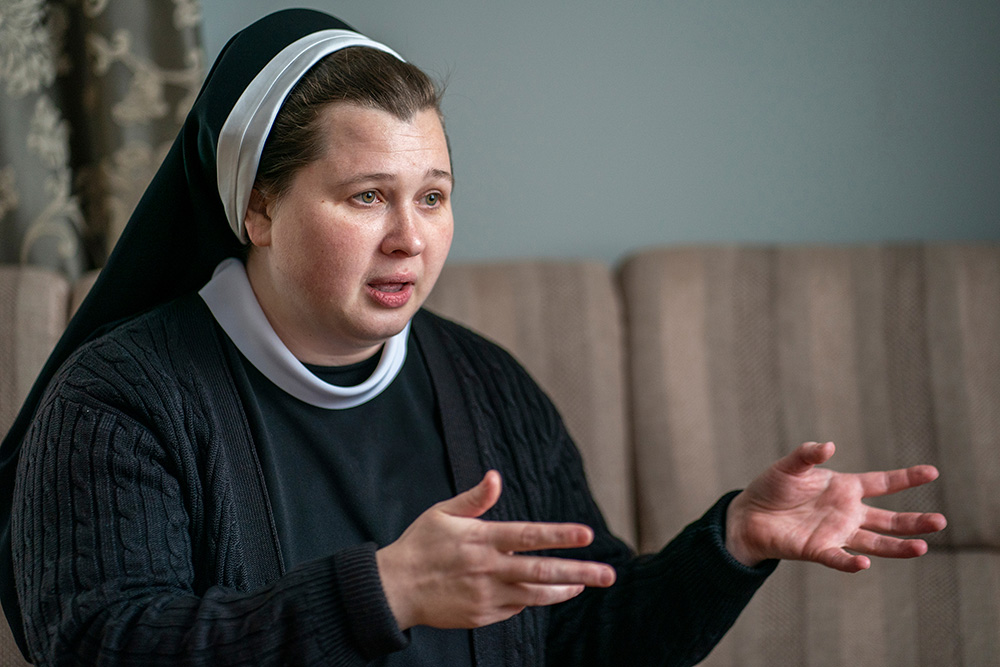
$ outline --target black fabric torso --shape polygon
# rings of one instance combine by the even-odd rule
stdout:
[[[23,595],[25,627],[39,662],[164,666],[194,661],[214,664],[359,664],[404,646],[377,591],[377,569],[371,543],[362,543],[281,573],[278,538],[264,501],[268,495],[254,455],[262,432],[260,411],[242,363],[200,299],[193,297],[153,311],[88,344],[57,377],[34,422],[20,466],[12,556]],[[476,664],[489,666],[694,664],[704,658],[777,563],[746,569],[724,549],[724,516],[734,494],[728,494],[658,553],[638,558],[609,533],[589,493],[581,461],[552,405],[511,357],[470,332],[427,313],[417,313],[412,334],[424,355],[437,399],[450,466],[462,489],[474,484],[486,468],[504,473],[504,493],[486,517],[497,520],[571,521],[593,526],[596,538],[589,547],[550,554],[612,563],[619,573],[614,587],[590,590],[560,605],[529,608],[511,619],[474,630]],[[455,640],[440,655],[418,635],[416,654],[401,650],[395,664],[469,664],[464,633],[444,633]]]
[[[455,494],[441,434],[436,400],[420,347],[411,343],[401,373],[384,392],[366,403],[350,409],[330,410],[309,405],[284,392],[243,359],[260,415],[258,449],[279,536],[286,570],[362,542],[374,542],[381,547],[395,540],[426,508]],[[472,665],[469,631],[445,631],[421,626],[412,629],[410,646],[371,663],[377,665]],[[375,370],[380,354],[365,361],[346,367],[308,367],[323,380],[341,387],[361,384]]]

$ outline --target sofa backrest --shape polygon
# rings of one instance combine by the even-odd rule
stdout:
[[[623,339],[619,301],[613,275],[607,265],[592,261],[515,261],[489,264],[447,264],[427,304],[429,309],[464,324],[503,346],[522,362],[557,406],[582,455],[590,486],[612,530],[634,546],[635,538],[631,455],[626,424]]]
[[[933,462],[943,473],[937,483],[873,505],[944,511],[951,521],[947,531],[931,539],[933,554],[913,562],[875,562],[872,571],[850,576],[795,564],[783,563],[705,665],[821,664],[936,665],[976,664],[1000,648],[1000,246],[929,245],[898,247],[697,247],[646,251],[627,260],[621,271],[628,335],[640,548],[656,549],[724,492],[745,485],[753,475],[804,440],[834,440],[839,446],[831,467],[854,471]]]
[[[0,433],[6,433],[37,375],[66,325],[70,288],[68,281],[58,274],[32,267],[0,266],[0,340],[4,342],[0,346]]]

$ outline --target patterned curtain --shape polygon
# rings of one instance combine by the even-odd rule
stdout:
[[[203,77],[204,65],[200,42],[200,0],[0,0],[0,263],[40,265],[62,273],[72,280],[88,269],[101,266],[142,193],[168,149],[196,95]]]

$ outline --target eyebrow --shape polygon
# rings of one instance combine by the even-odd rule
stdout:
[[[396,176],[389,173],[376,172],[376,173],[361,174],[340,183],[341,186],[346,186],[375,181],[392,181],[396,180]],[[429,169],[425,175],[430,178],[441,178],[449,181],[454,187],[455,179],[450,171],[438,169]]]

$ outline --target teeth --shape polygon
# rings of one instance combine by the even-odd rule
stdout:
[[[375,288],[382,292],[392,293],[401,291],[403,288],[403,284],[399,283],[390,284],[378,285]]]

